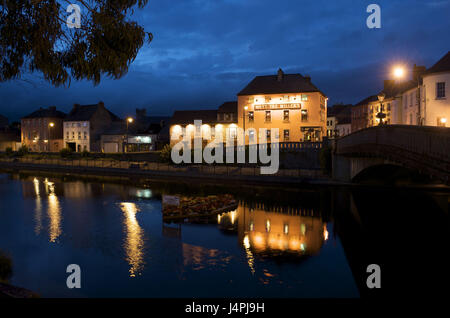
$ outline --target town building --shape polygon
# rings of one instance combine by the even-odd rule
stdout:
[[[246,144],[258,142],[253,134],[257,134],[258,141],[265,137],[260,135],[260,128],[266,129],[267,141],[271,140],[270,128],[278,128],[280,142],[320,142],[327,132],[326,118],[327,102],[327,97],[311,82],[311,78],[300,74],[285,74],[280,68],[277,75],[257,76],[242,90],[238,94],[238,127],[253,130],[246,138]]]
[[[330,140],[336,137],[347,135],[351,132],[351,113],[353,105],[349,104],[343,105],[345,104],[337,104],[327,108],[327,136]]]
[[[56,152],[60,150],[64,147],[63,138],[63,120],[66,116],[66,114],[57,110],[55,106],[52,106],[48,108],[41,108],[26,116],[21,119],[21,140],[22,144],[30,149],[30,151],[37,152]]]
[[[197,110],[175,111],[170,122],[170,143],[172,146],[180,141],[187,135],[192,139],[197,135],[201,134],[204,144],[208,143],[216,139],[221,140],[225,143],[236,140],[238,131],[237,118],[237,102],[227,102],[223,104],[216,110]],[[194,121],[201,120],[202,124],[199,131],[195,131]]]
[[[99,102],[98,104],[90,105],[83,105],[75,104],[73,108],[64,121],[64,146],[73,150],[72,151],[80,152],[84,151],[95,152],[99,152],[102,150],[101,145],[101,135],[116,122],[120,122],[122,120],[106,108],[103,102]]]
[[[438,62],[428,69],[423,66],[414,65],[412,69],[412,79],[401,81],[385,80],[383,89],[379,94],[371,96],[356,104],[352,110],[351,122],[353,131],[378,125],[382,122],[384,124],[418,125],[437,126],[447,126],[450,118],[450,102],[448,98],[450,92],[449,88],[450,82],[450,51],[444,56]]]
[[[422,88],[423,92],[421,111],[424,115],[424,124],[430,126],[439,126],[450,127],[450,51],[423,74],[423,84]]]
[[[135,118],[130,117],[123,121],[114,122],[101,136],[101,151],[106,153],[129,152],[146,152],[161,149],[158,142],[168,143],[168,138],[161,137],[161,132],[164,127],[169,124],[170,117],[164,116],[147,116],[145,109],[136,109],[136,114]]]
[[[12,151],[16,151],[20,149],[21,145],[21,133],[20,128],[16,127],[12,124],[13,125],[8,125],[9,121],[6,117],[0,115],[0,151],[3,152],[7,150],[7,149],[11,149]]]

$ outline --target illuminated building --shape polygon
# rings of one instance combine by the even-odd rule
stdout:
[[[53,106],[46,109],[42,108],[26,116],[21,119],[21,140],[22,144],[28,147],[32,152],[57,152],[63,148],[63,119],[65,118],[66,114],[57,110],[56,107]]]
[[[299,74],[285,74],[280,68],[277,75],[257,76],[242,90],[238,94],[238,124],[240,128],[254,129],[259,141],[263,136],[259,135],[261,128],[269,129],[278,128],[280,142],[312,142],[321,141],[326,134],[327,98],[311,81],[311,77],[305,77]],[[254,143],[256,136],[248,135],[245,143]],[[268,141],[271,137],[270,132],[266,132]]]
[[[170,142],[172,146],[182,140],[186,135],[190,136],[192,140],[196,134],[201,135],[204,143],[209,142],[217,138],[225,142],[230,139],[232,140],[236,140],[238,131],[237,120],[237,102],[226,102],[217,109],[219,110],[197,110],[175,111],[170,124]],[[201,131],[195,131],[196,127],[194,125],[194,120],[201,120],[202,126],[197,128]]]

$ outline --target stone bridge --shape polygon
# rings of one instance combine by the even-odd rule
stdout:
[[[342,181],[351,181],[359,174],[369,168],[381,165],[397,165],[415,171],[448,184],[450,183],[450,128],[438,127],[403,125],[389,125],[366,128],[336,140],[333,148],[333,178]]]

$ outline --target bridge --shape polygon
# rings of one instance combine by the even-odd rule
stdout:
[[[335,141],[333,155],[333,176],[336,180],[345,181],[352,181],[363,172],[373,167],[389,165],[402,167],[441,181],[450,184],[450,128],[440,127],[397,125],[386,125],[367,128],[350,134]]]

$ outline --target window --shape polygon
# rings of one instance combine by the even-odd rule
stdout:
[[[251,110],[248,114],[248,121],[250,122],[254,122],[254,112],[252,111]]]
[[[265,114],[265,122],[271,122],[271,111],[266,111]]]
[[[284,110],[283,113],[283,118],[284,122],[289,122],[289,110]]]
[[[84,131],[84,139],[87,139],[87,133],[88,132]]]
[[[447,127],[446,126],[447,119],[443,117],[438,117],[437,120],[437,126],[443,127]]]
[[[271,131],[272,130],[268,129],[267,128],[266,133],[267,140],[270,140],[271,138]]]
[[[436,84],[436,98],[445,98],[445,82],[439,82],[437,83]]]
[[[78,139],[81,139],[81,132],[78,132]]]
[[[284,141],[289,141],[289,132],[291,131],[287,130],[284,130]]]
[[[387,110],[390,111],[391,109],[391,105],[389,102],[387,105]]]
[[[249,129],[249,142],[254,142],[255,136],[255,132],[252,128],[250,131]]]
[[[306,110],[301,110],[301,121],[304,122],[308,121],[308,111]]]
[[[230,138],[234,139],[237,138],[237,128],[235,127],[230,127],[229,130]]]
[[[302,95],[302,99],[301,97],[302,101],[307,101],[308,99],[308,95]]]

